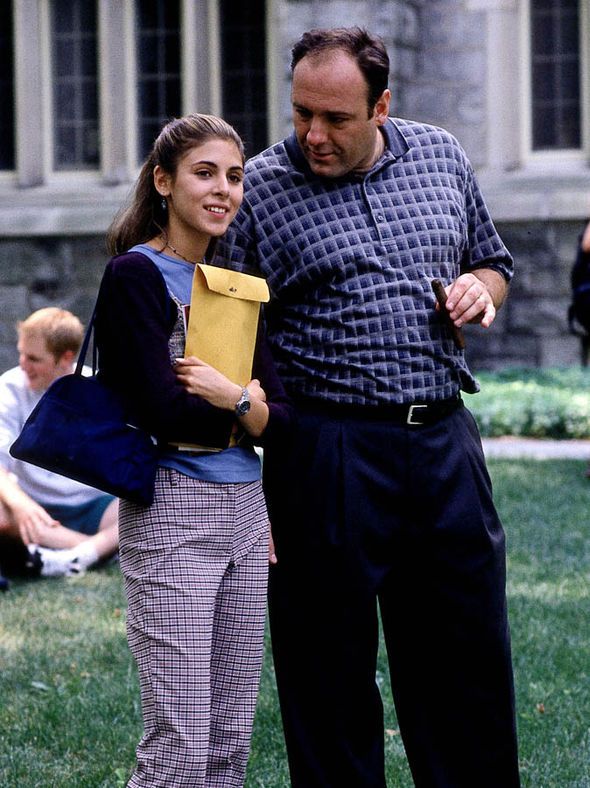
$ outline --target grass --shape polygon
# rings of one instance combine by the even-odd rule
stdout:
[[[130,773],[141,726],[136,674],[125,641],[123,588],[117,566],[78,578],[14,583],[10,592],[0,597],[0,784],[5,788],[121,788]],[[589,788],[590,738],[590,630],[588,623],[590,588],[590,483],[582,476],[586,464],[574,461],[518,461],[490,460],[498,507],[508,534],[510,603],[523,785],[532,788]],[[247,787],[281,788],[289,785],[271,661],[266,659]],[[396,788],[412,788],[392,706],[384,650],[380,651],[378,677],[386,707],[386,751],[388,783]]]

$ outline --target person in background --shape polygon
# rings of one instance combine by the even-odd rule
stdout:
[[[290,423],[290,408],[261,332],[254,355],[252,380],[243,387],[195,357],[184,358],[185,340],[184,311],[190,300],[196,262],[216,263],[213,242],[225,232],[243,200],[244,145],[234,129],[218,117],[196,114],[173,120],[162,129],[142,167],[132,199],[115,220],[108,234],[108,248],[114,256],[106,267],[98,297],[95,332],[103,380],[118,391],[134,422],[156,437],[161,451],[153,504],[148,507],[120,501],[120,563],[126,583],[128,640],[139,669],[144,728],[137,750],[137,765],[128,785],[134,788],[157,786],[243,786],[263,655],[270,528],[262,489],[260,460],[252,444],[272,445],[283,440]]]
[[[574,265],[571,272],[572,296],[572,303],[568,312],[568,320],[571,332],[579,336],[582,342],[582,362],[585,367],[588,363],[588,357],[590,346],[590,221],[588,221],[579,235]],[[590,479],[590,461],[585,471],[585,476]],[[581,328],[574,326],[576,320]]]
[[[17,325],[19,365],[0,375],[0,565],[6,573],[23,571],[28,575],[55,576],[80,574],[95,564],[114,555],[118,548],[117,501],[112,496],[62,476],[10,457],[9,450],[31,412],[43,394],[57,378],[73,372],[75,359],[83,338],[83,328],[79,319],[70,312],[56,307],[48,307],[36,311]]]
[[[292,439],[265,451],[264,478],[278,562],[271,570],[269,597],[273,650],[293,788],[384,788],[383,704],[376,681],[379,604],[399,725],[415,784],[423,788],[514,788],[519,785],[513,683],[505,590],[505,536],[495,508],[478,430],[459,393],[479,388],[452,331],[470,322],[489,328],[506,294],[514,263],[493,225],[466,154],[451,133],[431,125],[390,117],[389,60],[382,40],[358,28],[307,31],[291,50],[293,134],[247,161],[244,203],[220,248],[231,266],[257,266],[274,295],[267,313],[268,336],[280,374],[298,412]],[[431,280],[443,281],[448,301],[438,310]]]
[[[583,252],[590,253],[590,222],[588,222],[581,237],[580,246]]]

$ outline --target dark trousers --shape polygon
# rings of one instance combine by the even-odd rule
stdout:
[[[377,604],[381,612],[399,726],[416,786],[447,788],[511,788],[519,786],[512,673],[505,593],[505,548],[503,531],[494,507],[479,436],[471,415],[463,407],[432,426],[415,427],[302,411],[292,445],[265,452],[265,486],[279,563],[271,569],[270,610],[273,650],[293,788],[382,788],[386,785],[383,760],[383,710],[375,675],[378,640]]]

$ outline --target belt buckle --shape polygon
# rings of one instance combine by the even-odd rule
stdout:
[[[419,426],[425,423],[421,421],[414,421],[414,413],[415,409],[422,408],[428,408],[428,405],[424,404],[414,404],[409,407],[406,422],[407,425]]]

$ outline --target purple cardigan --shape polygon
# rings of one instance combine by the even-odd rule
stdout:
[[[228,441],[235,419],[233,413],[215,407],[198,396],[186,392],[177,380],[170,362],[168,344],[177,316],[177,309],[169,294],[161,273],[152,261],[137,251],[112,258],[107,265],[99,290],[95,328],[95,335],[98,352],[100,375],[107,384],[119,392],[134,423],[143,427],[156,437],[159,443],[184,442],[205,445],[219,445]],[[255,440],[257,444],[263,446],[282,440],[291,426],[293,411],[277,373],[263,333],[259,328],[252,377],[259,379],[266,393],[269,410],[269,422],[263,435]]]

